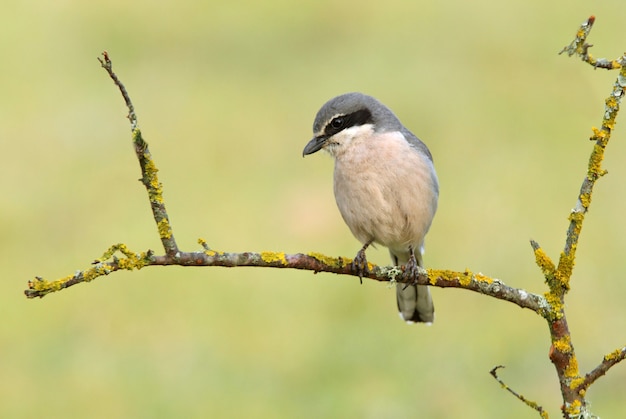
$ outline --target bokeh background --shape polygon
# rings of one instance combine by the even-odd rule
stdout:
[[[397,319],[394,291],[383,284],[324,274],[271,269],[151,268],[138,272],[122,272],[37,300],[27,300],[21,292],[36,274],[52,280],[86,267],[112,243],[123,242],[136,251],[161,249],[132,148],[123,100],[95,58],[106,48],[134,101],[141,127],[159,167],[169,213],[181,249],[198,250],[197,237],[204,237],[215,250],[309,252],[352,257],[360,247],[340,218],[332,193],[332,159],[325,155],[301,157],[316,111],[331,96],[356,90],[372,94],[391,107],[404,123],[431,147],[441,183],[440,208],[427,240],[426,262],[429,267],[479,271],[535,293],[546,290],[527,241],[535,238],[554,259],[563,247],[568,212],[573,207],[591,147],[591,126],[600,124],[604,102],[617,75],[556,55],[591,13],[598,17],[590,39],[593,55],[615,58],[626,50],[626,2],[546,1],[537,0],[416,2],[410,1],[144,1],[3,1],[0,20],[0,251],[3,256],[0,296],[0,417],[14,418],[51,417],[119,418],[220,417],[275,418],[529,418],[537,415],[501,389],[487,372],[495,365],[506,365],[500,375],[508,384],[558,417],[560,402],[557,379],[548,358],[549,340],[546,324],[530,311],[473,293],[451,289],[433,289],[438,318],[433,327],[407,326]],[[623,270],[625,235],[626,136],[621,115],[604,164],[610,173],[598,184],[584,228],[567,306],[574,343],[584,373],[597,365],[603,355],[623,345],[626,333]],[[607,418],[625,416],[626,366],[619,365],[588,392],[595,413]],[[369,251],[371,261],[387,264],[386,250]]]

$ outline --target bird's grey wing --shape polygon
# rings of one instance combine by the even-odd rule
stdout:
[[[411,145],[420,151],[429,158],[432,163],[433,160],[432,156],[427,146],[417,137],[410,131],[404,127],[401,131],[404,136]]]

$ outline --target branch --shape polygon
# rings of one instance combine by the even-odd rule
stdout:
[[[157,177],[158,170],[138,127],[137,119],[131,99],[126,89],[113,70],[108,53],[104,52],[98,60],[119,89],[127,106],[136,154],[140,164],[142,175],[141,180],[147,190],[152,211],[166,255],[156,256],[152,250],[138,253],[130,251],[125,244],[117,244],[112,246],[89,268],[50,282],[38,276],[33,281],[29,281],[25,295],[29,298],[41,298],[50,293],[62,290],[83,282],[89,282],[97,278],[119,270],[137,270],[149,266],[177,265],[182,266],[221,266],[225,267],[248,266],[300,269],[361,277],[362,273],[353,271],[350,258],[334,258],[315,253],[290,255],[277,252],[255,252],[235,253],[218,252],[210,249],[204,240],[198,240],[204,249],[203,251],[187,252],[180,251],[176,244],[165,206],[162,192],[163,188]],[[369,263],[369,274],[363,276],[378,281],[411,283],[444,287],[462,288],[514,303],[520,307],[532,310],[545,316],[551,310],[543,296],[508,286],[499,280],[491,278],[480,273],[473,273],[468,270],[461,272],[445,270],[429,270],[419,269],[415,275],[406,274],[404,267],[389,266],[382,267]]]
[[[564,47],[559,53],[559,55],[565,52],[570,56],[575,55],[580,56],[583,61],[591,65],[595,68],[601,68],[609,70],[621,68],[622,64],[619,60],[608,60],[604,58],[596,59],[589,54],[588,50],[594,45],[590,44],[586,44],[586,39],[590,32],[595,21],[595,16],[591,15],[581,26],[577,32],[574,40],[569,45]]]
[[[585,375],[584,381],[575,389],[579,392],[585,392],[591,384],[593,384],[597,379],[606,374],[609,369],[618,363],[626,359],[626,346],[625,346],[610,353],[604,356],[602,362],[593,370]]]
[[[509,392],[518,399],[530,407],[538,412],[542,418],[547,419],[548,415],[546,411],[539,405],[535,402],[527,399],[522,395],[518,393],[512,389],[501,380],[497,375],[497,370],[505,367],[499,364],[493,368],[490,372],[494,379],[500,383],[503,389],[507,390]]]
[[[561,253],[556,267],[535,241],[531,243],[535,252],[536,262],[541,269],[549,289],[546,298],[553,310],[547,318],[552,342],[549,353],[549,357],[555,367],[558,376],[564,403],[561,409],[565,418],[572,418],[590,414],[584,391],[592,382],[621,360],[619,354],[604,362],[585,378],[581,377],[565,313],[564,298],[570,287],[570,280],[574,267],[576,251],[585,216],[590,206],[593,189],[597,180],[608,172],[601,168],[605,150],[610,138],[626,85],[626,54],[617,60],[595,59],[589,53],[590,45],[585,42],[596,19],[592,15],[588,20],[582,23],[573,41],[559,52],[567,52],[568,56],[577,55],[595,68],[621,69],[610,96],[605,101],[605,108],[600,129],[593,127],[593,134],[590,140],[595,142],[588,162],[587,171],[580,188],[575,207],[571,210],[564,249]]]
[[[624,92],[626,85],[626,55],[615,60],[595,59],[589,53],[590,44],[585,43],[596,18],[592,16],[580,25],[573,41],[558,53],[567,52],[568,56],[577,55],[595,68],[621,69],[611,93],[606,100],[601,129],[592,128],[593,136],[589,139],[595,142],[588,162],[586,174],[581,185],[574,209],[571,210],[564,248],[556,265],[535,240],[531,240],[536,262],[543,274],[549,290],[544,296],[551,309],[543,312],[548,323],[551,339],[549,357],[555,367],[559,380],[563,401],[562,412],[565,418],[591,417],[585,397],[586,389],[598,378],[603,375],[614,365],[626,358],[626,347],[605,356],[602,363],[582,379],[568,326],[564,302],[565,296],[570,288],[570,281],[575,262],[576,251],[586,213],[588,212],[594,187],[598,179],[607,173],[601,166]],[[490,372],[505,388],[523,402],[539,411],[544,416],[543,410],[537,409],[537,405],[510,389],[496,376],[498,366]]]
[[[220,252],[209,249],[204,240],[199,239],[204,251],[188,252],[179,252],[174,255],[163,255],[157,256],[150,250],[139,253],[130,251],[124,243],[112,246],[99,258],[93,262],[93,266],[69,276],[53,281],[48,281],[38,276],[34,281],[29,281],[29,288],[24,292],[28,298],[41,298],[48,294],[65,289],[77,284],[90,281],[119,270],[138,270],[148,266],[210,266],[233,267],[249,266],[308,270],[316,272],[325,272],[358,277],[358,273],[352,270],[352,260],[348,258],[333,258],[318,253],[300,254],[287,254],[280,252],[254,252],[234,253]],[[379,266],[369,263],[369,272],[362,277],[383,282],[398,282],[437,286],[444,288],[461,288],[473,291],[499,299],[511,302],[521,307],[537,312],[547,311],[548,306],[544,297],[524,290],[508,286],[500,281],[481,274],[468,271],[458,272],[446,270],[425,270],[420,267],[416,279],[405,272],[404,267],[390,266]]]
[[[140,164],[142,175],[141,181],[147,189],[150,204],[157,226],[160,238],[167,255],[174,255],[179,251],[173,233],[165,206],[162,191],[163,186],[159,181],[157,176],[158,170],[152,159],[147,143],[143,140],[132,102],[125,87],[113,71],[112,67],[112,63],[106,51],[104,51],[101,58],[97,57],[99,61],[119,89],[123,97],[129,112],[127,116],[130,122],[133,135],[133,141],[135,152]]]
[[[610,95],[605,102],[605,111],[600,129],[592,128],[593,136],[589,139],[596,142],[590,156],[586,175],[581,186],[576,204],[569,216],[570,223],[568,228],[564,249],[560,256],[557,268],[553,275],[546,275],[546,280],[555,297],[561,298],[569,289],[569,282],[573,269],[577,246],[585,216],[590,206],[593,189],[597,180],[607,173],[601,166],[604,157],[604,153],[613,129],[626,84],[626,70],[623,66],[626,62],[626,55],[610,62],[610,66],[599,65],[597,60],[592,58],[588,53],[590,45],[585,42],[595,21],[595,17],[591,16],[588,20],[582,23],[572,43],[562,49],[559,54],[567,52],[569,56],[576,55],[581,56],[582,60],[591,64],[594,68],[621,69],[620,73]]]

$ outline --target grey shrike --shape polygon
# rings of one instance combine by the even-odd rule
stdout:
[[[348,93],[335,97],[324,104],[318,112],[313,125],[314,137],[304,148],[303,155],[308,155],[324,149],[334,157],[334,193],[337,205],[344,220],[353,234],[363,245],[354,260],[353,267],[360,275],[368,270],[365,251],[370,244],[379,244],[388,248],[394,265],[405,265],[407,270],[414,271],[416,266],[423,266],[422,257],[424,239],[436,211],[438,196],[438,182],[431,154],[426,145],[407,129],[402,124],[392,111],[375,98],[359,93]],[[434,319],[434,307],[428,286],[397,283],[396,290],[398,309],[402,318],[409,323],[417,322],[432,323]]]

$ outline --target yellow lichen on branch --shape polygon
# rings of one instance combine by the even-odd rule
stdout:
[[[614,361],[618,359],[623,356],[625,351],[626,351],[626,347],[620,349],[618,349],[606,355],[602,358],[606,361]]]
[[[136,253],[129,250],[125,244],[121,243],[112,246],[104,252],[102,256],[93,262],[93,266],[84,270],[78,271],[73,275],[66,276],[54,281],[48,281],[42,278],[38,277],[33,281],[29,281],[28,288],[25,292],[28,297],[42,297],[50,293],[58,291],[81,282],[89,282],[97,278],[118,270],[139,270],[151,263],[151,256],[150,252],[146,252]],[[124,257],[118,257],[115,255],[118,251]]]
[[[314,258],[319,261],[328,266],[333,266],[338,268],[346,266],[345,259],[327,256],[321,253],[315,252],[308,252],[307,255]]]
[[[260,253],[261,257],[261,258],[264,262],[272,264],[277,262],[283,265],[286,265],[287,263],[284,252],[275,252],[265,251]]]
[[[570,287],[570,281],[573,270],[575,263],[575,255],[576,245],[573,245],[571,253],[562,252],[560,257],[558,266],[554,277],[556,281],[555,281],[554,285],[559,286],[563,292],[569,291]]]
[[[163,219],[157,223],[157,228],[159,233],[159,237],[163,239],[170,239],[172,236],[172,231],[168,220],[164,218],[165,219]]]
[[[555,349],[562,353],[572,353],[571,339],[570,335],[566,335],[556,340],[552,343]]]
[[[535,262],[540,268],[545,278],[549,283],[554,277],[556,268],[553,261],[537,243],[535,250],[534,248]]]

